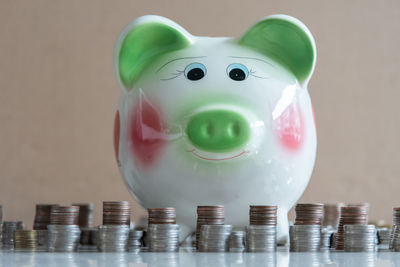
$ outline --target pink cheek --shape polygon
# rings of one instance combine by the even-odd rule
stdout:
[[[303,143],[304,139],[304,123],[302,113],[297,104],[293,103],[285,109],[285,110],[274,122],[274,126],[275,132],[281,144],[287,149],[291,151],[296,151],[300,148]]]
[[[140,164],[145,167],[152,165],[158,161],[166,144],[165,135],[164,124],[161,113],[153,104],[149,102],[147,98],[141,97],[132,114],[130,134],[131,148],[132,153]]]

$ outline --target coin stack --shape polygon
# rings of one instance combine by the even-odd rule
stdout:
[[[327,226],[329,227],[325,227],[321,230],[320,237],[320,249],[323,250],[328,250],[331,248],[332,240],[334,232],[335,232],[333,227],[331,226]]]
[[[320,233],[321,229],[320,225],[292,225],[289,230],[290,240],[290,252],[316,252],[319,250],[320,240]]]
[[[176,223],[176,212],[175,208],[171,207],[165,208],[148,208],[148,231],[146,236],[148,245],[149,251],[155,252],[159,252],[163,251],[165,252],[178,251],[179,247],[179,227]]]
[[[23,223],[20,221],[5,221],[3,222],[2,237],[3,247],[9,248],[13,248],[14,246],[14,231],[17,230],[23,229]]]
[[[98,230],[97,228],[81,228],[80,243],[81,245],[88,246],[93,246],[97,244],[97,240]]]
[[[392,230],[393,230],[393,236],[391,242],[391,250],[396,252],[400,252],[400,227],[399,225],[395,225]]]
[[[249,212],[250,224],[246,229],[246,250],[249,252],[270,252],[276,250],[276,240],[277,210],[277,205],[252,205]]]
[[[323,217],[322,226],[326,227],[330,226],[334,228],[336,228],[338,224],[338,222],[340,215],[340,207],[343,206],[343,203],[339,203],[337,204],[324,204],[324,212]]]
[[[198,206],[197,209],[197,217],[196,238],[196,248],[199,249],[199,245],[200,233],[202,225],[223,225],[225,221],[225,217],[224,206],[220,205],[216,205],[218,206]]]
[[[36,210],[34,220],[33,229],[36,230],[37,235],[38,247],[47,249],[48,239],[48,232],[47,227],[50,223],[50,219],[51,211],[52,207],[56,207],[60,205],[54,204],[36,204]]]
[[[103,204],[103,225],[130,225],[130,205],[128,201],[104,201]]]
[[[232,252],[240,252],[244,251],[245,248],[244,243],[244,231],[232,231],[229,237],[229,251]]]
[[[129,234],[129,225],[100,225],[98,231],[98,242],[97,247],[98,251],[103,252],[123,252],[127,251],[127,245]]]
[[[369,205],[353,205],[351,206],[345,206],[341,207],[339,223],[338,230],[335,236],[336,236],[335,245],[336,250],[344,250],[344,225],[368,225],[368,215]]]
[[[272,225],[250,225],[246,227],[246,252],[272,252],[276,251],[276,240],[277,230],[276,226]]]
[[[384,249],[388,249],[389,247],[391,233],[391,229],[385,228],[378,228],[377,230],[378,236],[378,240],[379,240],[378,244],[380,245],[380,248]]]
[[[48,252],[69,252],[76,251],[79,242],[80,234],[80,230],[78,224],[77,226],[78,221],[79,207],[75,206],[56,206],[51,209],[50,222],[51,223],[47,226],[48,230]]]
[[[14,249],[17,250],[35,250],[37,247],[37,234],[36,230],[15,230],[14,233]]]
[[[36,210],[34,220],[33,229],[36,230],[47,230],[47,225],[51,224],[50,223],[51,210],[53,207],[57,207],[60,205],[54,204],[36,204]]]
[[[393,224],[391,234],[390,233],[389,249],[392,249],[393,247],[394,231],[396,226],[399,225],[400,225],[400,207],[394,207],[393,210]]]
[[[74,206],[78,206],[79,208],[78,224],[80,227],[81,228],[89,228],[93,227],[94,206],[93,204],[94,203],[75,203],[71,204]]]
[[[131,252],[136,252],[134,253],[140,252],[140,250],[142,246],[141,238],[143,237],[143,231],[139,230],[130,230],[129,234],[128,243],[128,251]]]
[[[227,252],[229,249],[229,237],[232,231],[232,225],[202,225],[201,227],[199,241],[198,243],[200,252]]]
[[[129,236],[130,224],[130,205],[128,201],[104,201],[103,204],[103,225],[99,226],[98,233],[97,247],[99,252],[122,252],[127,251],[127,244]]]
[[[359,225],[354,224],[350,225],[344,225],[344,252],[372,252],[376,251],[377,236],[376,229],[375,225]]]
[[[295,222],[293,226],[290,226],[290,251],[299,252],[303,252],[310,251],[314,252],[319,250],[320,243],[320,239],[321,223],[322,223],[324,206],[320,203],[306,203],[304,204],[297,204],[295,208],[296,214]]]
[[[148,248],[150,252],[177,252],[179,249],[179,233],[180,227],[176,224],[149,224],[147,233],[148,239]]]
[[[275,205],[251,205],[250,208],[249,213],[250,225],[275,225],[276,227],[277,221],[277,206]]]
[[[175,208],[171,207],[167,207],[169,208],[149,208],[148,211],[148,224],[176,224],[176,212]]]
[[[296,216],[294,225],[321,225],[323,217],[324,205],[320,203],[312,203],[308,204],[297,204],[295,208]]]

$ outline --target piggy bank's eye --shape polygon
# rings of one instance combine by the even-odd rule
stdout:
[[[184,73],[187,78],[188,79],[194,81],[202,79],[205,75],[206,73],[206,69],[204,65],[200,63],[191,63],[185,68]]]
[[[232,80],[239,81],[245,80],[248,76],[249,72],[247,68],[243,65],[239,63],[232,63],[234,64],[230,64],[227,69],[227,73],[228,75]]]

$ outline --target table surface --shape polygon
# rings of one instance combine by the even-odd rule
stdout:
[[[153,266],[190,266],[202,267],[211,266],[221,267],[236,266],[302,266],[355,266],[359,267],[370,266],[400,266],[400,253],[393,252],[359,253],[331,252],[305,253],[290,253],[283,250],[279,250],[275,253],[199,253],[181,250],[179,253],[152,253],[148,252],[132,253],[106,253],[90,252],[68,253],[24,252],[0,251],[0,266],[46,266],[67,267],[86,266],[84,267],[99,266],[109,266],[113,267],[122,266],[132,267]]]

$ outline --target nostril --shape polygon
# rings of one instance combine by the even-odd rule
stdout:
[[[204,122],[201,126],[201,132],[203,137],[208,138],[212,137],[214,135],[215,131],[215,127],[213,123],[209,121],[208,122]]]
[[[230,122],[227,127],[227,133],[229,137],[234,138],[238,137],[240,134],[240,126],[238,122]]]
[[[212,122],[208,122],[207,125],[207,132],[208,136],[210,136],[214,135],[215,131],[215,128],[213,123]]]

